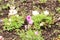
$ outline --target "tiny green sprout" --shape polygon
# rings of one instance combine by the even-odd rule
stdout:
[[[48,1],[46,0],[39,0],[41,4],[42,3],[46,3]]]
[[[60,12],[60,7],[57,7],[56,10],[59,14]]]
[[[9,3],[1,5],[1,8],[4,9],[6,9],[11,5]]]

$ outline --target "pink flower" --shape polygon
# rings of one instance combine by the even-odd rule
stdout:
[[[28,23],[32,25],[33,24],[33,20],[32,20],[30,15],[29,14],[26,18],[28,22]]]
[[[28,22],[31,20],[31,16],[29,14],[26,18]]]
[[[36,30],[35,35],[38,35],[38,31],[37,32]]]
[[[5,39],[1,36],[0,35],[0,40],[4,40]]]
[[[33,24],[33,20],[29,20],[31,21],[27,22],[31,25]]]

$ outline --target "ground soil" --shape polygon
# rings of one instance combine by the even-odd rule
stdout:
[[[60,7],[60,2],[59,4],[57,0],[49,0],[45,3],[43,3],[43,4],[38,2],[38,0],[35,0],[36,1],[33,0],[27,0],[27,3],[26,1],[24,6],[22,3],[19,5],[17,6],[21,8],[22,7],[26,9],[27,10],[26,13],[30,14],[33,9],[33,5],[38,6],[41,6],[39,8],[43,10],[44,9],[45,10],[46,9],[50,11],[54,12],[55,15],[54,15],[56,18],[60,17],[59,14],[60,16],[60,14],[57,13],[55,9],[56,7]],[[53,38],[56,38],[59,34],[60,36],[60,32],[57,32],[60,31],[60,27],[55,24],[53,24],[51,28],[46,29],[42,29],[43,31],[42,32],[42,36],[43,36],[45,40],[53,40]],[[2,22],[0,22],[0,30],[4,32],[0,32],[0,36],[1,34],[3,36],[5,40],[11,40],[15,39],[16,40],[20,40],[19,36],[14,33],[16,32],[12,31],[13,32],[4,31],[2,27],[3,27]],[[7,18],[8,12],[9,9],[5,10],[7,9],[3,9],[2,12],[4,12],[4,15],[0,16],[0,20],[4,19],[6,16]],[[33,1],[36,3],[34,5],[33,2]],[[55,30],[59,30],[58,31],[54,32]],[[16,0],[17,3],[19,0]],[[57,23],[59,23],[58,21]],[[20,11],[19,10],[19,12],[20,12]],[[59,17],[57,17],[57,16],[58,16]]]

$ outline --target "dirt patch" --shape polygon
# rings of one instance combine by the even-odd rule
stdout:
[[[22,14],[21,12],[23,11],[27,13],[27,16],[29,14],[31,15],[31,13],[33,9],[33,6],[36,6],[37,7],[39,6],[39,8],[43,10],[43,9],[46,10],[46,9],[53,12],[56,14],[54,15],[57,18],[60,17],[60,16],[59,16],[60,14],[57,13],[55,9],[56,7],[60,7],[60,3],[59,4],[57,0],[53,0],[51,1],[51,0],[48,0],[46,3],[43,3],[43,4],[40,3],[40,4],[38,0],[35,0],[35,1],[34,0],[27,0],[27,1],[25,1],[22,3],[19,4],[17,7],[21,8],[19,9],[19,11],[18,11],[21,16]],[[45,40],[53,40],[53,38],[56,38],[60,34],[60,32],[54,32],[55,30],[59,30],[60,31],[60,27],[55,24],[53,24],[51,28],[48,28],[48,29],[42,29],[43,31],[42,31],[42,34]],[[5,40],[13,40],[14,38],[15,40],[20,40],[19,36],[18,35],[14,34],[15,32],[8,32],[8,31],[3,31],[3,32],[0,32],[0,35],[2,35],[5,38]],[[8,12],[10,12],[8,11],[9,10],[9,8],[8,9],[4,9],[2,11],[4,14],[2,16],[0,16],[0,19],[2,19],[8,16]],[[3,28],[2,28],[3,26],[1,26],[1,22],[0,22],[0,30],[3,30]],[[35,2],[35,4],[33,4],[33,1]],[[17,3],[19,0],[16,0]],[[22,10],[22,9],[25,9],[25,10]],[[21,9],[21,10],[20,10]],[[58,17],[57,17],[58,16]]]

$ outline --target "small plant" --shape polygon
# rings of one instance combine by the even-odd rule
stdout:
[[[10,19],[6,18],[4,20],[4,28],[3,26],[4,30],[12,31],[11,30],[20,28],[24,22],[23,18],[21,16],[17,15],[14,15],[9,18]]]
[[[46,3],[48,1],[46,0],[39,0],[41,4],[42,3]]]
[[[41,35],[41,31],[29,30],[25,32],[23,29],[21,32],[20,30],[20,34],[18,30],[17,33],[18,31],[18,35],[20,35],[21,40],[44,40],[42,36]]]
[[[50,24],[51,24],[52,20],[52,17],[48,16],[47,16],[42,13],[43,14],[35,15],[37,16],[32,16],[32,18],[34,22],[34,27],[38,29],[40,29],[40,25],[39,27],[40,22],[44,22]]]
[[[59,14],[60,12],[60,7],[57,7],[56,10]]]

